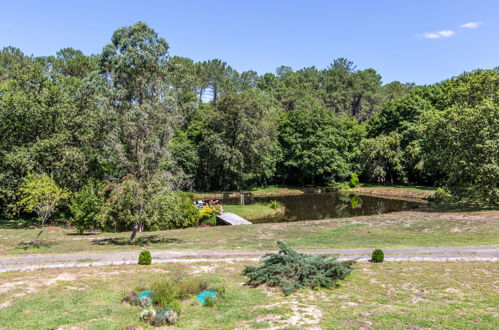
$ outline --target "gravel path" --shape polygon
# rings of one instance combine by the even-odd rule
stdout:
[[[0,258],[0,272],[11,271],[25,271],[46,268],[82,267],[108,265],[136,264],[140,251],[128,251],[126,252],[43,255]],[[477,246],[433,247],[399,248],[384,248],[385,261],[499,261],[499,245],[484,245]],[[197,262],[201,261],[220,262],[231,262],[241,260],[259,260],[264,254],[272,251],[228,250],[171,251],[152,251],[153,263],[180,262]],[[307,250],[302,252],[310,253],[339,254],[341,259],[358,259],[358,261],[368,261],[373,249],[369,248],[355,249]]]

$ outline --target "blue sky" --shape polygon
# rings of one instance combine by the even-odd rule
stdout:
[[[100,52],[116,28],[142,20],[157,31],[170,44],[170,54],[189,57],[197,61],[215,58],[224,60],[239,71],[254,69],[259,73],[272,72],[280,65],[287,65],[297,69],[307,66],[326,67],[337,57],[347,57],[361,69],[372,67],[382,75],[385,83],[395,80],[425,84],[433,83],[476,68],[492,68],[499,65],[499,0],[410,1],[406,0],[293,1],[267,0],[197,1],[191,0],[165,1],[90,0],[82,1],[46,1],[0,0],[0,47],[11,45],[21,48],[28,55],[50,55],[65,47],[73,47],[88,54]]]

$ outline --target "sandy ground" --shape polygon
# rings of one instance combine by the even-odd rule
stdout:
[[[132,264],[137,262],[140,251],[128,251],[126,252],[95,253],[61,254],[0,258],[0,271],[25,271],[46,268],[58,268]],[[499,261],[499,245],[483,245],[481,246],[463,246],[400,248],[384,248],[385,261]],[[276,251],[229,250],[165,251],[152,251],[153,263],[210,261],[214,262],[246,260],[257,260],[267,253]],[[342,259],[356,259],[360,261],[368,261],[373,249],[367,248],[355,249],[307,250],[302,252],[318,254],[337,254]]]

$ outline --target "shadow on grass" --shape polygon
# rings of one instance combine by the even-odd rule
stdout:
[[[167,243],[183,243],[185,240],[175,238],[161,237],[158,235],[149,235],[147,236],[142,236],[136,238],[135,242],[131,243],[129,237],[121,237],[111,238],[97,239],[92,241],[92,244],[99,245],[115,245],[124,246],[129,245],[127,246],[134,245],[143,246],[152,244]]]
[[[59,243],[56,241],[49,241],[40,240],[36,241],[24,241],[17,244],[17,248],[24,249],[24,250],[33,249],[38,249],[44,247],[48,248],[56,245]]]
[[[72,236],[94,236],[98,234],[99,233],[94,232],[90,232],[82,233],[72,232],[74,233],[68,233],[65,235]]]
[[[499,206],[480,204],[476,203],[460,202],[448,203],[433,203],[420,211],[435,213],[471,212],[486,211],[499,211]]]
[[[8,219],[10,218],[1,218],[0,221],[0,229],[32,229],[38,227],[39,223],[37,219],[35,218],[21,217],[23,218]]]

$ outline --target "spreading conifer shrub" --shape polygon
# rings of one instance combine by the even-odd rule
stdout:
[[[152,262],[152,258],[151,253],[147,250],[145,250],[140,253],[138,263],[140,265],[150,265]]]
[[[303,287],[309,287],[314,289],[325,288],[332,288],[338,286],[337,281],[345,279],[353,270],[354,260],[340,261],[335,257],[327,255],[312,255],[299,253],[280,240],[277,244],[280,250],[277,254],[267,254],[262,259],[262,265],[257,267],[253,266],[246,266],[243,271],[243,275],[249,278],[247,284],[255,287],[262,284],[267,284],[268,286],[281,288],[284,294],[288,295]]]
[[[384,252],[380,249],[375,249],[372,254],[372,256],[371,261],[375,263],[380,263],[384,261]]]

